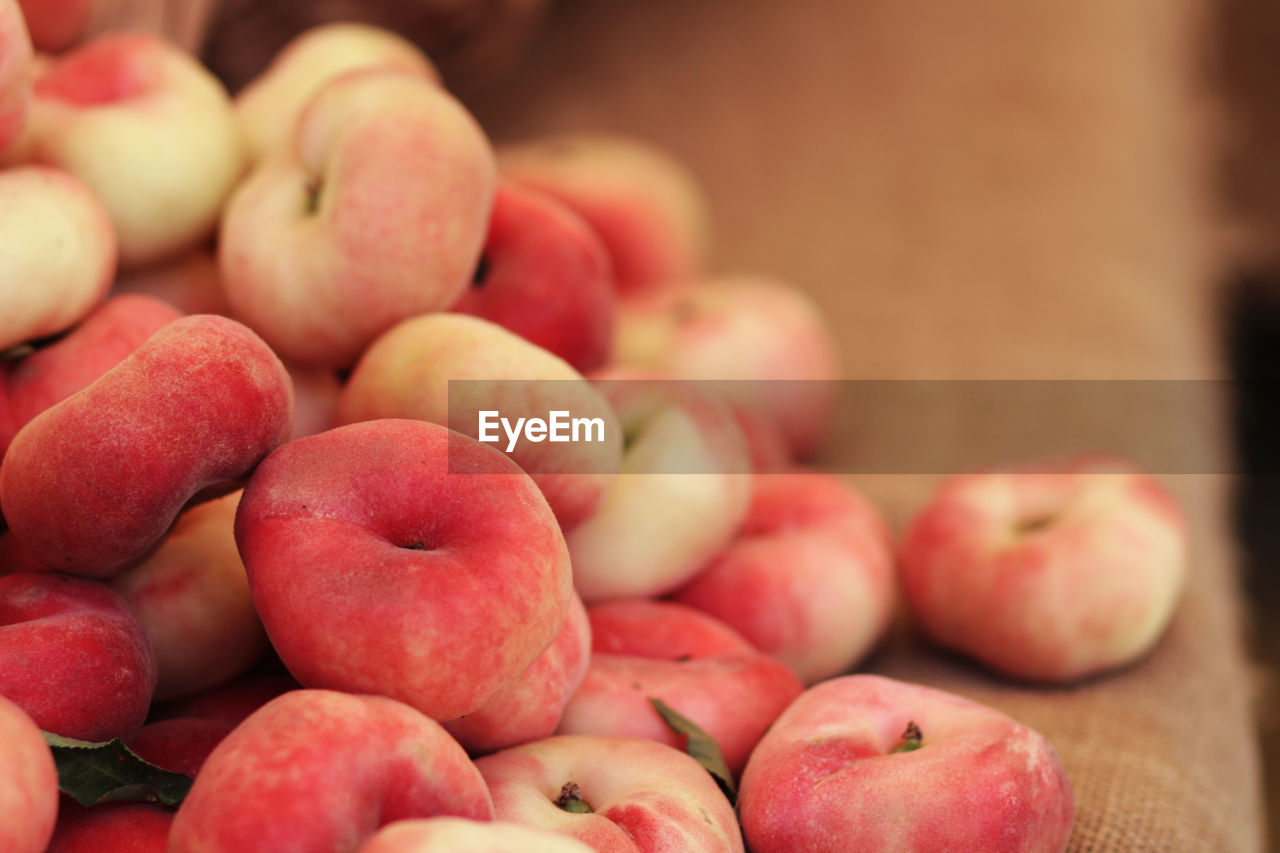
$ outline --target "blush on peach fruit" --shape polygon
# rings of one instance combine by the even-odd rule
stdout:
[[[277,53],[269,66],[254,80],[238,93],[235,99],[236,116],[251,159],[256,162],[288,142],[295,124],[309,101],[329,82],[345,73],[360,69],[383,68],[415,73],[432,82],[439,83],[438,74],[427,58],[416,46],[393,32],[356,22],[339,22],[314,27],[296,36]]]
[[[45,853],[166,853],[168,842],[168,835],[173,819],[173,810],[157,805],[146,803],[107,802],[88,807],[81,806],[69,797],[64,796],[60,800],[55,831]]]
[[[111,298],[100,305],[65,336],[23,357],[0,364],[0,453],[1,457],[18,430],[37,415],[86,387],[133,352],[162,327],[183,315],[165,302],[145,296],[126,295]]]
[[[481,260],[469,287],[451,310],[485,318],[561,358],[583,373],[602,366],[609,355],[617,302],[608,257],[599,237],[575,213],[553,198],[510,181],[500,181]]]
[[[385,826],[359,848],[359,853],[514,853],[591,853],[592,848],[579,841],[548,830],[507,822],[481,822],[458,818],[441,817],[397,822]]]
[[[478,759],[476,763],[490,789],[497,819],[545,828],[584,842],[599,853],[742,853],[743,845],[734,810],[705,769],[683,752],[648,740],[594,736],[557,736],[517,747]]]
[[[232,308],[286,359],[308,366],[349,367],[376,337],[403,319],[450,307],[468,285],[480,254],[497,181],[493,152],[477,123],[456,100],[420,74],[383,70],[351,72],[327,84],[308,105],[293,128],[292,141],[275,149],[237,189],[223,215],[219,247],[220,267]]]
[[[234,538],[234,524],[240,491],[192,507],[181,514],[163,542],[141,561],[112,579],[111,586],[128,601],[142,623],[156,651],[159,673],[155,696],[158,701],[189,695],[226,681],[247,670],[266,649],[266,637],[254,607],[246,572]]]
[[[86,185],[71,175],[51,168],[31,166],[0,170],[0,306],[0,350],[66,330],[88,315],[107,293],[116,264],[116,239],[106,210]]]
[[[79,177],[104,202],[119,241],[120,265],[134,267],[161,261],[197,244],[212,233],[221,207],[244,167],[244,157],[229,98],[221,84],[189,54],[163,38],[138,32],[116,32],[100,36],[53,60],[37,77],[26,131],[9,153],[10,162],[32,161],[57,166]]]
[[[750,464],[744,442],[730,407],[713,397],[668,383],[609,378],[595,383],[618,414],[626,440],[621,467],[611,482],[596,513],[566,534],[573,563],[575,588],[587,604],[608,599],[651,596],[668,593],[688,581],[709,558],[729,541],[746,513],[750,490]]]
[[[968,474],[947,479],[912,523],[901,545],[900,566],[905,594],[921,627],[936,643],[964,653],[1009,676],[1040,681],[1068,681],[1123,666],[1148,652],[1163,634],[1186,582],[1186,525],[1175,501],[1159,483],[1123,462],[1080,460],[1028,469]]]
[[[444,425],[473,438],[481,438],[479,413],[489,410],[513,422],[519,417],[549,418],[552,411],[567,412],[566,418],[598,419],[600,426],[591,440],[559,442],[519,440],[508,456],[536,481],[564,530],[571,529],[596,511],[620,463],[621,431],[612,408],[596,389],[564,361],[497,325],[475,317],[443,313],[407,319],[379,337],[363,355],[343,389],[335,415],[338,425],[380,418],[411,418]],[[492,421],[490,435],[498,439],[490,445],[505,453],[511,444],[500,426]]]
[[[704,273],[710,251],[710,226],[706,200],[690,172],[669,154],[642,140],[599,134],[560,135],[506,146],[499,150],[499,168],[504,177],[551,195],[579,214],[599,234],[609,254],[619,294],[630,295],[667,290]]]
[[[162,539],[182,508],[198,494],[233,489],[269,451],[287,439],[292,417],[292,391],[283,364],[255,334],[235,321],[213,315],[195,315],[174,320],[92,384],[37,416],[16,435],[0,465],[0,504],[13,535],[39,560],[50,568],[105,577],[143,556]]]
[[[658,370],[686,380],[726,380],[717,386],[728,400],[782,431],[794,458],[803,459],[817,451],[832,415],[839,364],[834,337],[816,306],[801,291],[764,278],[727,277],[702,281],[691,287],[628,301],[620,305],[612,355],[616,364]]]
[[[355,850],[381,826],[400,820],[441,816],[492,820],[493,806],[482,778],[465,753],[439,725],[408,706],[384,697],[351,695],[321,690],[301,690],[282,695],[251,715],[212,751],[177,813],[170,834],[170,853],[209,851],[277,853],[282,850]]]
[[[771,723],[804,689],[803,684],[785,665],[751,647],[748,642],[705,615],[675,603],[634,600],[593,605],[588,612],[594,633],[599,628],[588,669],[581,685],[565,707],[558,730],[560,734],[609,735],[642,738],[680,747],[684,739],[666,724],[649,699],[659,699],[706,731],[719,745],[731,773],[742,771],[750,752]]]
[[[446,730],[472,754],[485,754],[549,736],[555,732],[566,704],[582,682],[591,656],[591,632],[586,611],[579,598],[573,595],[567,619],[551,645],[517,678],[499,688],[484,705],[472,713],[444,723]]]
[[[503,454],[435,424],[405,420],[379,420],[350,425],[288,443],[262,462],[248,484],[236,519],[236,534],[260,617],[281,660],[303,685],[392,696],[441,721],[477,711],[505,683],[521,674],[550,645],[566,619],[572,590],[568,556],[559,526],[535,484]]]
[[[129,748],[145,761],[167,770],[195,778],[212,751],[234,728],[234,724],[226,721],[203,718],[174,718],[148,723],[129,741]]]
[[[33,54],[32,44],[21,9],[15,0],[0,0],[0,153],[4,152],[13,141],[18,138],[25,124],[31,95],[31,82],[30,78]]]
[[[740,632],[753,646],[789,665],[808,685],[846,672],[866,653],[887,627],[893,609],[895,580],[891,533],[876,509],[841,478],[815,471],[793,470],[787,473],[755,475],[748,514],[735,539],[710,561],[691,582],[673,594],[674,599],[716,617]]]
[[[17,704],[44,730],[81,740],[102,741],[135,733],[145,719],[156,681],[155,655],[143,629],[122,598],[99,583],[49,572],[7,575],[0,580],[0,694]]]
[[[993,709],[941,691],[870,675],[838,678],[812,687],[782,714],[754,751],[739,785],[739,811],[747,844],[754,853],[843,853],[866,850],[930,853],[943,850],[984,851],[988,853],[1062,853],[1069,839],[1074,813],[1073,794],[1055,750],[1044,737]]]
[[[58,810],[58,776],[52,755],[36,723],[16,704],[2,695],[5,691],[0,687],[0,813],[6,817],[0,821],[0,848],[11,853],[43,853],[53,831]],[[0,633],[6,632],[6,627],[0,627]]]

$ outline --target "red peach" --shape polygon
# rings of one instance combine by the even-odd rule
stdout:
[[[1054,748],[1042,736],[993,709],[944,692],[869,675],[855,675],[828,681],[811,688],[782,714],[754,751],[740,783],[739,810],[748,847],[755,853],[846,853],[855,849],[920,853],[950,850],[992,853],[1062,853],[1069,839],[1074,811],[1072,792]]]
[[[704,273],[707,262],[710,230],[706,199],[689,171],[668,154],[639,140],[615,136],[582,134],[559,136],[506,146],[498,152],[501,175],[553,196],[581,215],[602,239],[608,251],[620,294],[631,294],[663,290]]]
[[[150,715],[150,720],[157,721],[179,718],[198,718],[237,724],[271,700],[287,692],[302,688],[295,679],[283,671],[263,670],[259,668],[222,685],[188,697],[154,705]]]
[[[194,496],[216,490],[227,491],[288,435],[292,414],[292,391],[284,367],[264,343],[243,325],[216,315],[196,315],[171,322],[93,384],[35,417],[16,435],[0,467],[0,499],[10,530],[38,560],[57,569],[92,575],[110,575],[145,554],[161,540],[181,510]]]
[[[600,238],[573,212],[553,198],[509,181],[500,181],[480,264],[471,284],[451,310],[485,318],[556,355],[583,373],[602,366],[609,354],[617,303],[608,258]]]
[[[781,430],[795,458],[807,458],[819,448],[832,414],[839,366],[834,337],[817,307],[801,291],[767,279],[747,277],[728,277],[702,281],[691,287],[624,302],[619,309],[612,359],[619,364],[663,371],[683,380],[728,380],[718,386],[727,399]]]
[[[245,569],[234,538],[234,520],[241,495],[240,491],[193,507],[182,514],[162,544],[144,559],[112,579],[111,586],[132,605],[156,650],[159,675],[155,695],[160,700],[189,695],[226,681],[248,669],[266,649],[266,637],[255,610]]]
[[[524,671],[551,643],[566,619],[572,590],[568,555],[558,525],[533,481],[500,452],[432,423],[380,419],[351,425],[289,443],[266,459],[252,477],[237,512],[236,535],[259,613],[278,655],[303,685],[381,694],[400,699],[438,720],[452,719],[479,709],[498,688]]]
[[[1082,460],[1034,469],[971,474],[948,479],[912,523],[903,540],[899,563],[907,599],[923,630],[940,645],[959,650],[1008,675],[1034,680],[1067,681],[1122,666],[1140,657],[1158,641],[1172,615],[1186,580],[1186,523],[1175,501],[1158,483],[1124,463]]]
[[[384,697],[358,696],[319,690],[301,690],[282,695],[251,715],[213,750],[176,815],[170,835],[170,852],[221,851],[228,853],[275,853],[282,850],[354,851],[381,826],[400,820],[438,816],[491,820],[494,811],[482,778],[461,747],[436,723],[406,705]]]
[[[235,727],[231,722],[202,718],[187,717],[170,719],[148,723],[129,742],[129,748],[144,760],[159,767],[195,778],[212,751]]]
[[[754,476],[751,506],[737,538],[718,554],[691,582],[673,595],[674,599],[722,620],[737,630],[758,649],[780,659],[809,684],[847,672],[885,631],[893,610],[895,577],[890,531],[876,509],[842,479],[815,471],[798,471]]]
[[[183,315],[165,302],[145,296],[128,295],[111,298],[99,306],[66,336],[22,358],[5,363],[0,368],[0,456],[4,453],[17,431],[37,415],[86,387],[133,352],[160,328]]]
[[[43,729],[63,736],[96,742],[133,734],[145,720],[156,680],[155,655],[140,624],[120,596],[98,583],[51,572],[8,575],[0,579],[0,693],[17,704]]]
[[[493,323],[474,317],[439,312],[406,320],[381,335],[365,352],[343,389],[334,418],[339,425],[378,418],[412,418],[440,424],[500,448],[537,482],[564,530],[570,530],[597,511],[621,460],[621,432],[614,410],[594,386],[561,359]],[[598,434],[589,430],[592,441],[510,440],[497,421],[498,415],[514,422],[519,418],[548,419],[552,411],[565,411],[567,418],[599,420]],[[487,437],[479,418],[483,411],[492,411]]]
[[[63,796],[60,801],[56,829],[45,853],[163,853],[167,850],[169,830],[173,821],[173,812],[161,806],[141,803],[103,803],[88,807],[81,806],[70,798]]]
[[[667,725],[649,700],[658,699],[695,723],[717,742],[731,773],[740,773],[751,751],[772,722],[804,689],[802,682],[783,664],[755,650],[744,638],[736,637],[736,649],[726,644],[729,628],[711,624],[714,619],[684,606],[668,602],[628,601],[595,605],[588,610],[595,638],[592,658],[582,685],[566,705],[558,731],[562,734],[610,735],[642,738],[680,747],[684,739]]]
[[[444,723],[444,727],[472,754],[485,754],[549,736],[555,732],[566,704],[583,680],[591,655],[590,623],[580,598],[574,594],[567,618],[555,640],[519,677],[503,686],[481,707],[472,713]]]

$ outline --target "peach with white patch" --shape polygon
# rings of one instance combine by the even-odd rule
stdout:
[[[503,176],[554,197],[576,212],[598,233],[608,251],[619,293],[625,295],[660,291],[676,287],[705,272],[710,251],[710,227],[707,201],[689,170],[668,153],[638,139],[600,134],[568,134],[503,146],[499,152],[499,165]]]
[[[847,672],[884,632],[891,617],[896,580],[890,531],[876,509],[848,484],[837,477],[816,471],[794,470],[755,476],[748,515],[736,538],[688,583],[674,594],[674,599],[725,621],[759,649],[782,660],[809,684]]]
[[[668,746],[640,739],[590,736],[557,736],[487,756],[475,762],[491,791],[497,819],[542,827],[582,841],[600,853],[742,853],[743,846],[734,811],[707,771],[686,754]]]
[[[739,811],[747,844],[754,853],[844,853],[863,850],[927,853],[948,850],[994,853],[1060,853],[1066,848],[1075,812],[1072,791],[1054,748],[1044,737],[996,710],[945,692],[876,676],[856,674],[813,686],[783,713],[753,752],[739,786]]]
[[[413,44],[393,32],[357,22],[339,22],[314,27],[296,36],[277,53],[268,67],[235,96],[235,112],[251,160],[258,161],[289,140],[298,118],[310,100],[329,82],[347,72],[372,68],[394,69],[418,74],[430,81],[439,83],[438,74],[426,56]]]
[[[282,357],[307,366],[350,367],[375,338],[405,318],[449,308],[466,287],[479,259],[495,191],[496,171],[492,150],[480,127],[455,99],[420,74],[387,70],[351,71],[326,85],[301,114],[288,144],[277,147],[237,189],[223,216],[218,256],[233,311],[265,338]]]
[[[116,266],[116,238],[106,210],[88,186],[71,175],[55,169],[31,166],[0,170],[0,306],[0,350],[66,330],[87,316],[106,294]]]
[[[121,266],[134,267],[161,261],[191,247],[212,233],[222,206],[245,164],[229,98],[221,84],[187,52],[161,38],[132,31],[103,35],[50,62],[37,77],[27,129],[8,155],[9,162],[33,161],[58,166],[76,175],[97,194],[109,213],[119,240]]]
[[[721,392],[734,403],[781,431],[795,459],[803,459],[817,451],[833,412],[839,363],[835,339],[817,307],[802,291],[771,280],[753,277],[724,277],[701,281],[694,286],[627,301],[620,306],[612,356],[618,365],[658,370],[682,380],[729,380],[720,383]]]
[[[1159,483],[1123,462],[1084,460],[1034,468],[963,475],[948,479],[910,525],[900,548],[901,577],[908,601],[921,627],[936,643],[963,652],[1007,675],[1039,681],[1069,681],[1122,666],[1142,656],[1155,645],[1171,618],[1187,577],[1186,525],[1176,502]]]

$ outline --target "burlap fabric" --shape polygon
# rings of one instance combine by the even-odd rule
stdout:
[[[1205,251],[1207,159],[1196,131],[1202,115],[1195,46],[1204,33],[1193,6],[1167,0],[1101,2],[992,0],[959,4],[917,0],[662,0],[562,0],[542,37],[509,80],[473,103],[481,120],[499,140],[574,129],[612,129],[652,138],[685,158],[710,191],[718,234],[718,268],[772,272],[811,291],[841,334],[848,376],[872,378],[1188,378],[1218,373],[1212,260]],[[1194,547],[1190,587],[1169,633],[1151,657],[1122,673],[1066,689],[1035,689],[1003,682],[921,646],[904,626],[870,664],[875,670],[944,687],[995,705],[1045,733],[1061,752],[1079,801],[1073,851],[1258,851],[1263,839],[1257,753],[1231,543],[1224,515],[1229,486],[1226,477],[1169,477],[1188,511]],[[859,480],[898,522],[917,507],[931,484],[928,478],[885,477]]]

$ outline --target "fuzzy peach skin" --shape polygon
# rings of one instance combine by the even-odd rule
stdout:
[[[310,102],[295,125],[292,140],[269,155],[235,192],[223,216],[218,257],[233,310],[267,339],[283,357],[310,366],[348,367],[375,338],[402,319],[450,307],[469,283],[481,251],[496,186],[496,169],[490,145],[474,119],[448,94],[420,74],[381,70],[351,72],[331,82]]]
[[[592,848],[579,841],[551,831],[509,822],[479,822],[456,818],[441,817],[397,822],[382,828],[360,848],[359,853],[514,853],[591,853]]]
[[[337,425],[382,418],[411,418],[443,425],[480,440],[479,412],[491,411],[514,422],[518,417],[548,418],[551,411],[568,412],[566,417],[600,419],[602,441],[536,442],[520,439],[508,455],[509,439],[495,421],[490,435],[498,440],[486,443],[508,456],[535,480],[565,531],[596,512],[621,461],[621,428],[611,406],[594,387],[564,361],[491,322],[463,315],[442,313],[407,319],[379,337],[362,356],[343,388],[333,419]]]
[[[509,181],[500,181],[481,261],[469,286],[451,310],[485,318],[564,359],[582,373],[603,366],[609,355],[616,313],[616,297],[610,260],[598,235],[578,215],[552,197]]]
[[[212,250],[202,247],[185,253],[170,261],[140,270],[128,271],[118,276],[113,285],[113,292],[145,294],[169,303],[184,314],[217,314],[231,316],[231,310],[221,280],[216,257]]]
[[[651,741],[629,738],[592,736],[556,736],[487,756],[476,761],[492,795],[497,819],[545,828],[582,841],[600,853],[741,853],[743,846],[734,811],[707,771],[685,753]],[[575,809],[572,813],[556,801]]]
[[[214,315],[195,315],[174,320],[96,382],[37,416],[18,432],[0,466],[0,504],[13,535],[41,562],[60,571],[107,577],[145,554],[163,538],[182,508],[198,494],[227,491],[246,477],[266,454],[287,439],[292,419],[292,391],[283,364],[257,336],[237,322]]]
[[[300,690],[283,695],[250,716],[212,751],[177,813],[170,835],[170,853],[317,851],[352,852],[383,825],[404,819],[448,816],[492,820],[493,806],[479,773],[463,751],[439,725],[408,706],[384,697],[351,695],[321,690]]]
[[[641,140],[601,134],[578,134],[556,136],[504,146],[499,151],[499,167],[503,176],[557,198],[580,215],[599,234],[608,251],[619,293],[626,295],[664,290],[705,273],[710,249],[710,221],[707,202],[690,172],[670,155]]]
[[[116,239],[107,212],[87,186],[73,176],[51,168],[23,167],[0,170],[0,349],[66,330],[90,313],[106,294],[116,265]]]
[[[104,203],[117,233],[121,266],[137,267],[175,256],[212,234],[223,204],[244,167],[244,157],[229,98],[220,83],[184,50],[158,37],[132,31],[99,36],[50,63],[36,79],[27,129],[8,155],[13,162],[31,161],[58,166],[81,178]]]
[[[1157,642],[1172,615],[1186,580],[1186,528],[1179,507],[1159,483],[1123,462],[1073,461],[1025,470],[970,474],[947,479],[912,523],[901,544],[900,565],[904,590],[916,619],[927,634],[940,645],[966,653],[1004,674],[1037,681],[1069,681],[1122,666],[1142,656]]]
[[[775,723],[753,753],[739,786],[739,812],[748,847],[755,853],[882,851],[889,853],[931,853],[947,850],[993,853],[1062,853],[1068,842],[1074,815],[1073,792],[1054,749],[1045,738],[996,710],[938,690],[869,675],[854,675],[828,681],[809,689]],[[911,723],[921,736],[919,749],[898,752]]]
[[[156,681],[156,657],[142,627],[122,598],[99,583],[49,572],[16,574],[0,577],[0,694],[16,703],[44,730],[81,740],[100,741],[133,735],[145,719]]]
[[[58,778],[52,755],[38,727],[26,713],[12,701],[0,696],[0,813],[6,817],[0,823],[0,848],[11,853],[42,853],[52,835],[58,810]]]
[[[246,573],[234,536],[234,523],[241,491],[192,507],[180,515],[168,535],[155,551],[111,580],[110,585],[128,601],[142,623],[156,650],[159,676],[154,698],[161,701],[189,695],[227,681],[246,670],[259,658],[268,644],[254,606]]]
[[[164,302],[145,296],[127,295],[112,298],[101,304],[67,335],[29,355],[0,364],[0,453],[1,457],[18,430],[37,415],[86,387],[133,352],[162,327],[182,316],[180,312]]]
[[[482,707],[469,714],[444,723],[444,727],[471,755],[485,754],[549,736],[555,732],[566,704],[582,682],[591,656],[591,631],[586,611],[580,599],[573,595],[568,616],[552,644],[518,677],[499,688]]]
[[[808,685],[849,671],[883,633],[893,613],[896,579],[890,530],[876,509],[844,480],[818,471],[794,470],[787,473],[755,475],[748,514],[736,538],[687,584],[673,595],[674,599],[726,622],[760,650],[783,661]]]
[[[665,382],[601,379],[595,383],[618,414],[627,438],[619,474],[612,481],[596,514],[566,534],[574,567],[574,586],[587,604],[608,599],[662,595],[684,584],[732,537],[746,513],[750,492],[750,466],[745,443],[730,408],[715,398]]]
[[[251,159],[258,161],[288,141],[294,126],[307,103],[329,82],[347,72],[371,68],[394,69],[417,74],[429,81],[439,84],[439,75],[424,54],[409,41],[389,31],[361,23],[341,22],[314,27],[298,35],[282,48],[262,74],[238,93],[235,99],[236,116]]]
[[[33,49],[21,9],[15,0],[0,0],[0,154],[19,136],[26,121],[31,95],[31,72]]]
[[[166,853],[168,842],[168,835],[173,819],[173,811],[162,806],[145,803],[102,803],[89,807],[82,807],[68,796],[60,799],[55,831],[45,853]]]
[[[839,363],[834,337],[815,305],[799,290],[769,279],[754,277],[722,277],[699,282],[696,286],[631,300],[620,305],[612,355],[615,364],[662,371],[682,380],[731,380],[719,383],[719,390],[732,402],[779,428],[797,460],[811,456],[819,447],[832,414]]]
[[[195,778],[212,751],[235,727],[232,722],[203,718],[172,718],[165,720],[148,723],[129,742],[129,748],[146,761],[165,769]]]
[[[449,720],[477,710],[505,683],[521,674],[551,644],[567,617],[572,591],[568,555],[558,525],[534,483],[501,453],[434,424],[407,420],[380,420],[351,425],[292,442],[268,457],[250,479],[236,518],[236,535],[260,617],[281,660],[302,685],[385,695],[404,701],[436,720]]]
[[[748,642],[724,628],[721,640],[707,644],[705,636],[717,630],[705,624],[716,620],[676,603],[637,600],[596,604],[588,610],[593,630],[600,629],[584,681],[565,707],[558,730],[560,734],[609,735],[643,738],[680,748],[684,739],[669,728],[649,700],[659,699],[695,723],[717,741],[731,773],[740,773],[752,749],[772,722],[805,689],[802,683],[784,664],[752,648]]]

